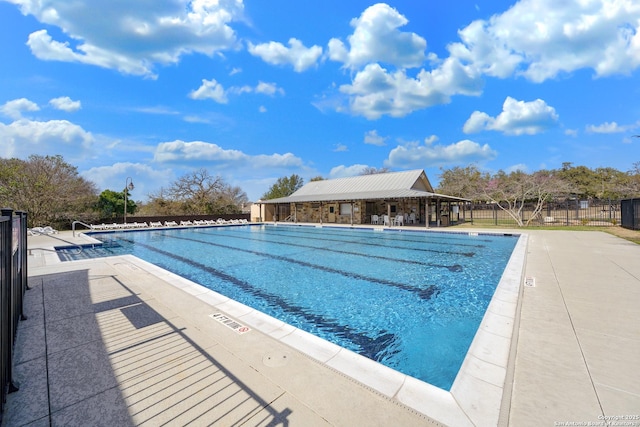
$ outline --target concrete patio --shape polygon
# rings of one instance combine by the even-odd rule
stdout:
[[[88,425],[254,425],[417,426],[444,425],[364,385],[257,331],[241,334],[210,317],[213,307],[172,284],[173,276],[148,272],[129,256],[59,264],[54,252],[35,249],[29,257],[30,287],[25,297],[26,321],[20,322],[13,370],[21,390],[8,396],[3,426]],[[640,414],[640,375],[637,366],[640,349],[640,323],[636,320],[640,303],[640,246],[602,232],[530,231],[524,276],[529,280],[522,290],[521,311],[498,425],[528,426],[555,425],[565,422],[596,422],[615,416]],[[29,237],[29,247],[45,249],[86,240],[66,234]]]

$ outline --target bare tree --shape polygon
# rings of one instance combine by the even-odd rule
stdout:
[[[543,170],[530,174],[520,171],[513,172],[509,174],[500,171],[489,179],[484,186],[484,194],[487,199],[495,204],[513,218],[520,227],[527,226],[539,215],[543,208],[545,203],[554,198],[565,198],[571,191],[571,187],[568,183],[549,171]],[[522,217],[522,212],[525,202],[534,202],[534,208],[532,214],[525,223]]]
[[[385,167],[381,168],[369,167],[365,167],[360,173],[360,175],[368,175],[384,173],[388,173],[389,169]]]
[[[141,208],[140,212],[148,215],[185,214],[225,214],[240,213],[243,205],[248,200],[245,192],[239,187],[235,187],[228,184],[219,176],[212,176],[207,169],[201,169],[184,175],[179,178],[166,189],[162,188],[156,192],[149,195],[149,202]]]

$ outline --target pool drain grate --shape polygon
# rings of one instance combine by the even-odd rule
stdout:
[[[241,334],[248,332],[251,330],[248,326],[245,326],[232,319],[225,315],[221,313],[215,313],[208,316],[219,322],[232,329],[238,333]]]

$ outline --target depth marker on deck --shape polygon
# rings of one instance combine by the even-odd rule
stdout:
[[[215,320],[236,331],[239,335],[250,331],[251,329],[247,326],[245,326],[232,319],[225,315],[221,313],[215,313],[208,316]]]
[[[535,277],[526,277],[525,280],[524,285],[528,287],[535,287],[536,285]]]

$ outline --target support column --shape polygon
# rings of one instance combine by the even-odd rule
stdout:
[[[354,210],[354,204],[352,200],[351,202],[351,207],[350,218],[351,226],[355,225],[354,224],[353,220]]]

